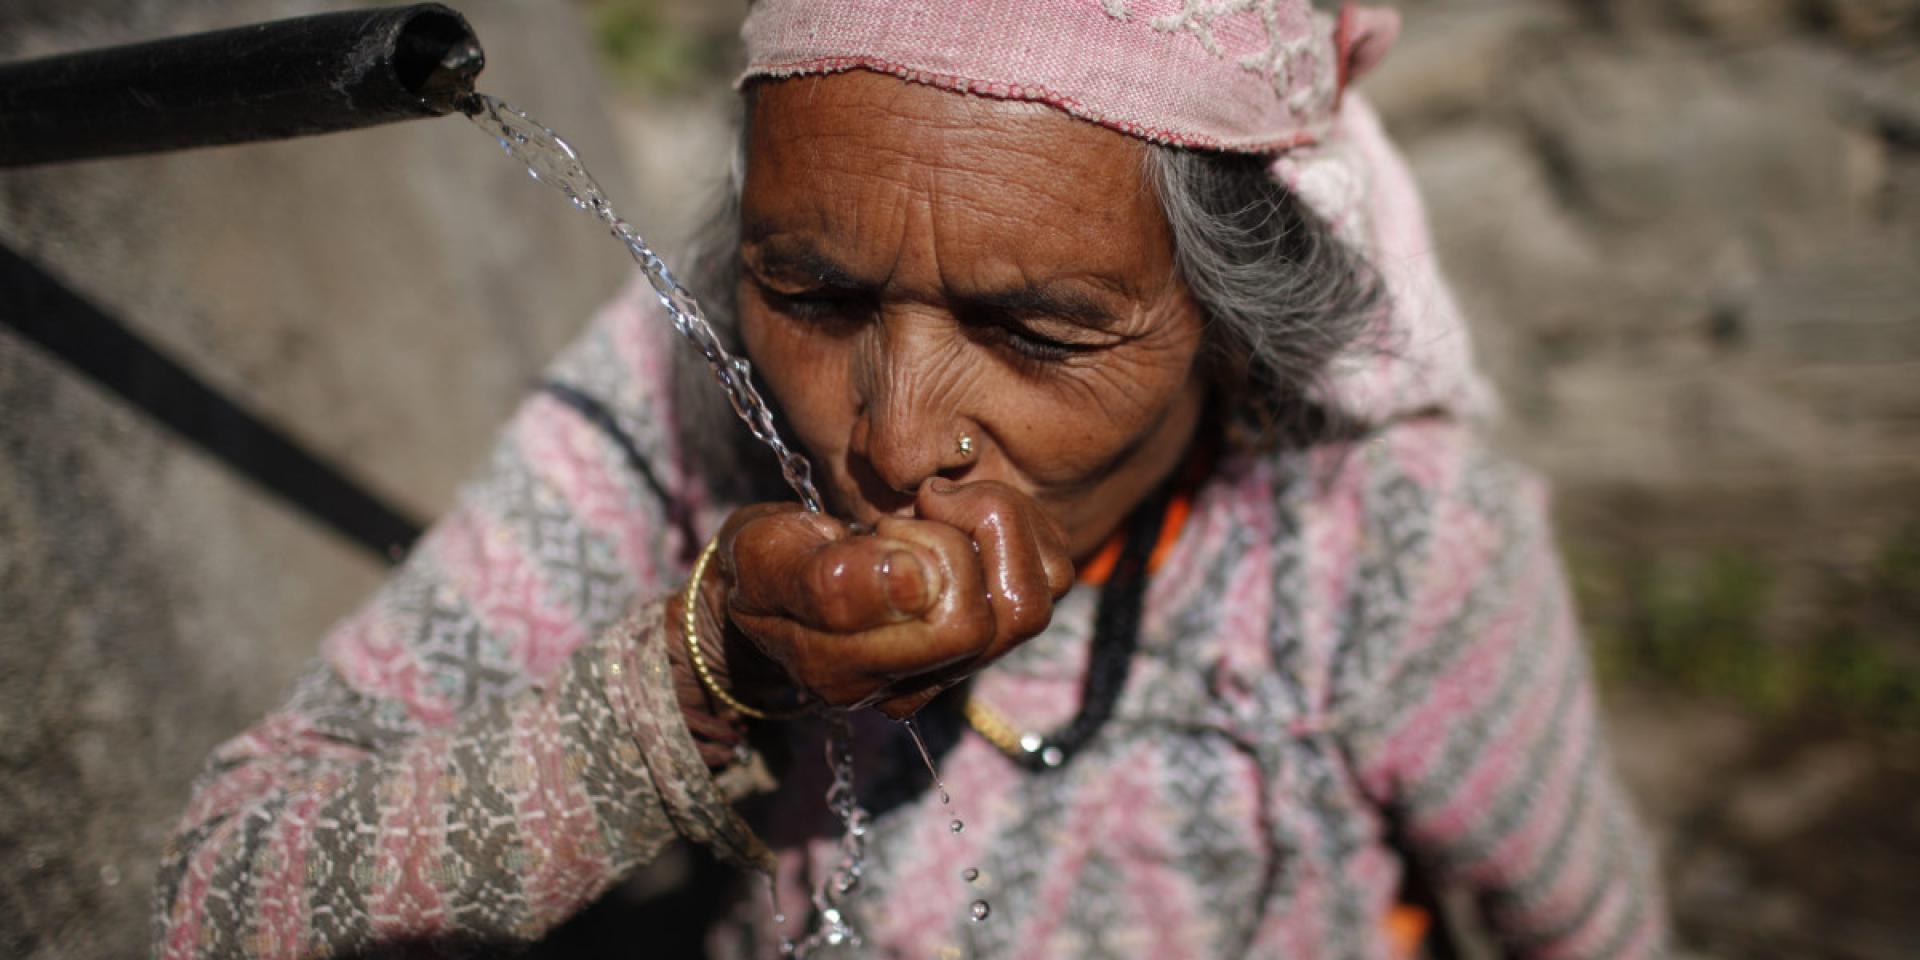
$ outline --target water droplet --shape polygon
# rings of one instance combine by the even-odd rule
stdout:
[[[970,910],[972,920],[976,922],[982,921],[988,917],[990,913],[990,906],[986,900],[977,900],[972,903]]]
[[[961,833],[964,829],[964,825],[962,821],[956,818],[950,822],[950,831],[955,834]]]
[[[1041,753],[1041,763],[1050,768],[1058,768],[1064,761],[1065,757],[1063,751],[1058,747],[1048,745]]]
[[[1029,753],[1039,751],[1044,742],[1041,736],[1035,733],[1025,733],[1020,737],[1019,742],[1021,749]]]
[[[979,875],[978,869],[969,867],[962,872],[963,880],[970,883],[976,881]]]
[[[946,805],[950,803],[950,797],[948,793],[944,788],[939,791],[939,797],[942,804]]]

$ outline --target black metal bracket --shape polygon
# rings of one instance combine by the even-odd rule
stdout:
[[[0,326],[13,330],[265,491],[387,562],[395,562],[420,535],[421,525],[370,492],[361,484],[234,400],[211,387],[183,365],[164,354],[103,309],[86,300],[36,264],[0,244]]]

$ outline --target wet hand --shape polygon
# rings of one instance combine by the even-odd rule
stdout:
[[[837,520],[788,505],[759,505],[738,511],[723,530],[713,579],[725,587],[705,589],[706,601],[749,642],[728,645],[729,675],[744,681],[767,673],[741,661],[759,654],[772,662],[792,685],[829,704],[848,708],[871,705],[896,718],[909,716],[945,688],[992,662],[1047,627],[1055,601],[1070,588],[1074,572],[1062,532],[1031,498],[1001,483],[959,485],[937,478],[920,486],[913,518],[883,517],[871,532],[857,532]]]

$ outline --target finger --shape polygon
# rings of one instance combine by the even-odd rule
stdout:
[[[893,720],[902,720],[911,718],[946,689],[944,685],[935,685],[915,692],[891,697],[874,704],[874,708]]]
[[[886,516],[877,523],[877,536],[914,544],[932,558],[944,588],[920,621],[929,629],[878,631],[865,640],[866,654],[897,676],[911,676],[980,656],[995,636],[995,621],[975,544],[965,533],[946,523]]]
[[[734,511],[723,525],[716,538],[721,546],[716,557],[717,564],[731,577],[734,559],[732,547],[742,531],[762,521],[777,518],[777,525],[794,533],[813,531],[820,540],[840,539],[850,535],[849,528],[839,520],[827,514],[808,511],[799,504],[786,502],[755,503]],[[765,526],[754,535],[765,536]]]
[[[922,491],[933,495],[922,499],[918,505],[922,515],[968,529],[986,515],[1000,509],[1010,511],[1031,527],[1050,593],[1056,599],[1069,591],[1075,580],[1076,573],[1064,530],[1054,518],[1028,495],[997,481],[962,486],[939,480],[923,486]]]
[[[922,623],[901,624],[855,634],[831,634],[807,629],[790,620],[771,618],[747,618],[746,628],[754,633],[756,643],[770,648],[794,682],[820,700],[835,706],[853,708],[902,695],[901,691],[949,685],[965,676],[969,665],[987,641],[957,643]]]
[[[822,547],[819,552],[870,546],[888,546],[894,555],[909,550],[921,557],[927,583],[925,610],[916,618],[875,627],[822,631],[794,619],[736,614],[735,619],[772,649],[794,678],[832,704],[853,705],[891,697],[904,690],[925,688],[937,679],[957,679],[989,649],[995,634],[993,617],[973,542],[958,529],[940,522],[883,517],[874,534]],[[846,590],[832,592],[839,602],[845,602]],[[791,601],[789,607],[802,607],[803,602]],[[821,614],[808,612],[806,618],[820,618]]]
[[[913,543],[874,536],[863,536],[825,543],[799,559],[780,578],[776,586],[784,598],[782,606],[793,619],[816,630],[839,634],[857,633],[917,618],[930,610],[941,596],[941,578],[935,557]]]
[[[923,486],[915,503],[920,517],[949,524],[967,533],[976,544],[997,627],[998,647],[988,653],[996,657],[1014,644],[1040,632],[1050,622],[1055,591],[1042,551],[1042,531],[1049,522],[1027,496],[1000,483],[986,482],[959,486],[937,479]]]
[[[1076,570],[1062,528],[1035,505],[1035,510],[1043,515],[1044,521],[1036,524],[1038,546],[1048,585],[1048,589],[1053,599],[1058,600],[1070,591],[1076,580]]]
[[[784,613],[787,588],[797,569],[815,550],[846,537],[845,527],[832,518],[798,509],[780,509],[783,505],[759,505],[738,510],[721,533],[721,567],[733,588],[727,604],[736,611],[760,615]]]

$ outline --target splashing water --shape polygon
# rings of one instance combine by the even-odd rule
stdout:
[[[792,956],[797,948],[794,941],[784,935],[784,931],[787,919],[781,906],[778,881],[772,872],[767,872],[764,877],[767,883],[773,926],[777,936],[781,938],[779,942],[780,952],[783,956]]]
[[[741,421],[777,456],[785,481],[810,512],[821,512],[824,506],[811,478],[811,465],[801,454],[786,445],[775,426],[771,410],[754,385],[749,361],[728,351],[715,334],[700,305],[628,222],[620,218],[571,145],[555,132],[497,98],[475,92],[461,106],[462,112],[500,144],[507,154],[525,165],[532,178],[557,188],[576,208],[594,215],[621,241],[642,269],[678,333],[699,350]],[[830,807],[843,824],[840,863],[813,899],[819,926],[798,942],[782,942],[782,953],[804,958],[822,946],[860,946],[862,938],[844,913],[844,898],[859,884],[864,868],[868,815],[855,798],[850,726],[844,714],[837,714],[830,725],[827,750],[834,781],[826,796]],[[785,923],[775,899],[776,926]]]
[[[824,947],[861,947],[864,941],[846,913],[846,897],[859,885],[864,873],[869,816],[856,800],[850,724],[846,713],[836,713],[831,717],[827,746],[829,765],[834,776],[826,795],[829,808],[841,822],[840,861],[813,895],[812,900],[819,926],[791,946],[790,956],[805,957]]]

